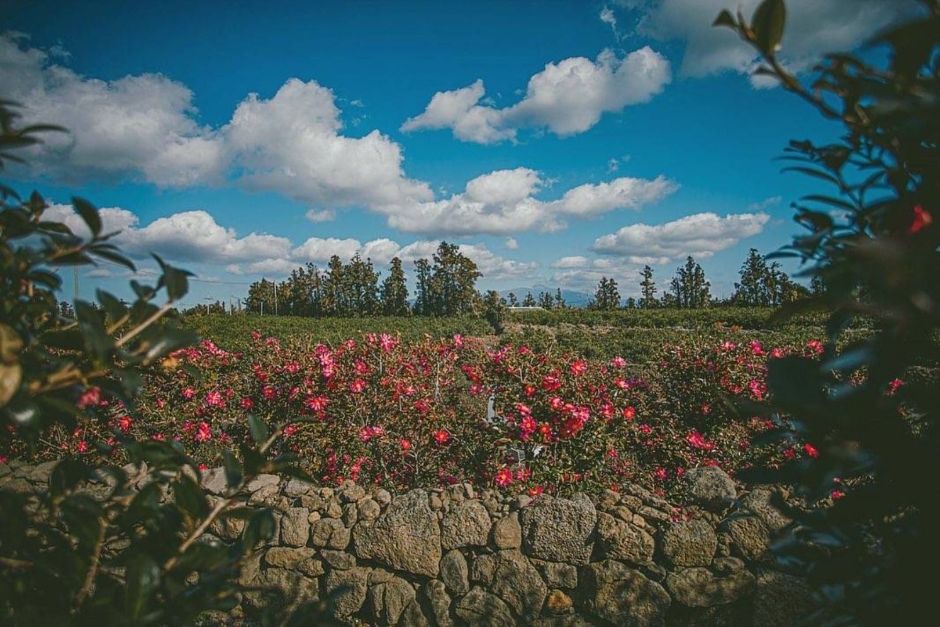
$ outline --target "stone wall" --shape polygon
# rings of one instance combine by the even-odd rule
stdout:
[[[400,625],[752,625],[764,627],[791,624],[811,609],[810,592],[800,579],[775,569],[767,550],[773,534],[789,522],[770,502],[773,488],[758,488],[739,496],[733,481],[717,468],[690,470],[690,504],[679,510],[642,488],[565,498],[515,496],[461,485],[429,490],[417,489],[395,496],[384,490],[349,484],[329,489],[265,474],[249,484],[249,503],[273,507],[277,524],[277,537],[245,567],[242,577],[246,584],[286,588],[304,600],[328,599],[335,617],[351,624]],[[221,468],[204,472],[204,488],[218,496],[226,486]],[[212,526],[211,533],[224,540],[234,540],[241,530],[236,520]],[[19,468],[0,481],[35,482],[37,469]],[[250,614],[254,600],[249,593],[242,608]]]

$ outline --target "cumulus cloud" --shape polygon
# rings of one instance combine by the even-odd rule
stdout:
[[[56,63],[47,52],[27,46],[22,38],[7,33],[0,36],[0,81],[7,87],[6,97],[29,105],[23,112],[26,122],[56,123],[69,129],[69,134],[48,134],[46,144],[36,148],[31,160],[41,171],[62,177],[68,170],[74,176],[129,176],[162,186],[186,186],[231,180],[250,189],[270,189],[318,208],[357,205],[372,207],[433,199],[429,185],[405,177],[401,147],[376,129],[360,138],[345,135],[333,92],[314,81],[288,80],[269,100],[252,93],[237,106],[229,122],[215,129],[198,124],[192,90],[160,74],[144,74],[107,81],[86,77]],[[330,216],[329,211],[314,211],[311,218],[322,221]]]
[[[519,245],[516,239],[512,237],[507,237],[504,242],[505,247],[510,250],[514,250],[518,249]]]
[[[82,176],[86,174],[134,175],[162,186],[181,186],[217,180],[225,166],[225,155],[221,141],[215,132],[197,123],[193,94],[186,86],[159,74],[145,74],[108,81],[86,78],[54,62],[53,56],[41,50],[25,46],[21,36],[8,33],[0,35],[0,81],[4,86],[6,98],[28,106],[22,113],[26,121],[59,124],[69,129],[69,133],[50,133],[45,136],[46,143],[33,148],[33,161],[42,172],[59,176]]]
[[[556,270],[552,276],[552,281],[561,286],[587,291],[592,291],[602,277],[612,278],[618,282],[619,291],[624,295],[630,294],[634,288],[635,278],[641,265],[628,260],[609,258],[590,258],[583,256],[567,256],[556,260],[551,266]]]
[[[0,34],[0,81],[11,87],[10,96],[29,104],[25,119],[63,124],[73,131],[35,149],[34,161],[41,171],[53,174],[69,171],[77,175],[122,176],[145,180],[164,187],[230,183],[251,189],[272,190],[309,205],[306,217],[315,224],[333,219],[338,207],[361,207],[385,217],[389,226],[407,232],[440,235],[511,234],[527,230],[551,231],[564,228],[566,218],[586,218],[619,209],[636,209],[670,194],[677,186],[662,176],[652,180],[621,177],[603,183],[578,185],[553,202],[537,198],[548,184],[539,172],[525,167],[489,172],[467,182],[463,192],[437,198],[427,183],[406,176],[401,146],[377,130],[358,138],[345,135],[335,93],[315,81],[287,80],[270,99],[251,93],[236,108],[229,122],[214,129],[197,124],[193,93],[182,84],[154,73],[107,81],[82,76],[62,66],[50,54],[24,44],[20,38]],[[497,111],[482,103],[482,82],[465,93],[442,96],[427,121],[450,119],[448,113],[471,102],[485,114],[478,125],[474,114],[459,114],[471,136],[483,139],[484,128],[495,128],[498,136],[508,138],[518,126],[546,126],[560,135],[588,129],[604,113],[652,97],[668,79],[668,62],[647,47],[620,59],[607,50],[594,61],[578,57],[549,65],[530,80],[526,96],[514,106]],[[282,239],[249,235],[241,243],[206,214],[189,212],[140,228],[130,225],[123,237],[130,245],[159,243],[184,260],[205,253],[213,259],[236,259],[238,247],[284,247]],[[179,238],[174,229],[206,229],[192,237],[212,243],[204,248],[185,244],[173,249]]]
[[[269,258],[285,257],[289,254],[291,245],[288,238],[254,232],[239,238],[234,229],[221,227],[208,212],[200,210],[182,212],[159,218],[143,227],[139,226],[139,218],[134,213],[122,208],[101,208],[100,212],[104,232],[121,231],[113,240],[129,254],[140,258],[154,252],[172,260],[211,263],[231,263]],[[49,220],[64,222],[78,234],[87,237],[88,231],[81,219],[70,206],[58,204],[50,207],[45,214]]]
[[[785,64],[794,71],[806,70],[825,53],[853,49],[880,30],[913,14],[918,8],[916,0],[827,0],[788,0],[788,20],[780,54]],[[681,65],[681,74],[694,77],[705,76],[726,70],[748,73],[754,68],[757,58],[752,49],[728,29],[711,27],[713,20],[721,10],[740,8],[749,20],[759,0],[740,0],[734,3],[723,0],[662,0],[647,4],[639,29],[641,33],[663,40],[680,39],[687,43]],[[768,86],[765,79],[754,85]]]
[[[626,177],[621,177],[605,183],[581,185],[568,190],[559,200],[542,201],[535,197],[547,184],[536,170],[521,167],[510,170],[499,170],[479,176],[466,184],[464,192],[440,200],[400,206],[388,215],[389,225],[404,231],[425,233],[470,234],[484,233],[506,235],[529,230],[551,232],[565,228],[565,217],[589,218],[620,209],[637,209],[666,197],[678,188],[676,184],[662,176],[652,180]]]
[[[517,104],[499,109],[484,102],[485,90],[482,79],[464,88],[436,93],[423,113],[407,120],[401,127],[402,131],[449,128],[457,138],[463,141],[488,144],[515,139],[519,128],[547,128],[557,136],[567,136],[584,132],[594,126],[604,113],[618,112],[631,105],[646,102],[662,91],[671,78],[669,61],[648,46],[634,51],[621,58],[609,50],[605,50],[594,60],[583,57],[572,57],[549,65],[529,79],[525,95]]]
[[[690,215],[661,225],[637,224],[623,227],[614,233],[601,236],[595,240],[592,248],[595,252],[622,257],[633,263],[661,263],[688,255],[705,258],[734,245],[740,240],[760,233],[771,217],[764,213],[731,214],[723,217],[709,212]]]

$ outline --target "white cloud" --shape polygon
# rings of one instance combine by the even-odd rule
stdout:
[[[766,213],[733,214],[721,217],[713,213],[701,213],[691,215],[660,225],[637,224],[624,227],[612,234],[605,235],[596,239],[592,248],[595,252],[622,257],[633,263],[661,263],[686,256],[706,257],[735,245],[740,240],[760,233],[770,218]]]
[[[786,65],[796,71],[807,69],[826,52],[851,50],[881,29],[915,13],[917,6],[915,0],[787,0],[788,18],[780,54]],[[749,73],[755,65],[756,54],[728,28],[715,28],[710,25],[722,9],[736,10],[739,6],[748,20],[759,0],[662,0],[648,6],[639,31],[662,40],[685,39],[686,45],[680,72],[686,76],[700,77],[727,70]],[[761,86],[769,85],[765,80],[754,84]]]
[[[238,105],[230,123],[224,130],[227,145],[241,173],[241,182],[252,188],[271,189],[301,201],[320,206],[327,204],[334,206],[365,205],[373,208],[430,199],[434,197],[427,184],[406,178],[402,168],[403,155],[399,145],[375,129],[360,139],[341,135],[342,123],[333,92],[314,81],[305,82],[291,78],[267,101],[252,93]]]
[[[547,128],[556,135],[566,136],[584,132],[596,124],[604,113],[618,112],[630,105],[646,102],[662,91],[671,78],[669,63],[663,56],[647,46],[627,54],[623,59],[606,49],[593,61],[584,57],[574,57],[546,65],[544,69],[530,78],[524,98],[513,106],[500,109],[484,103],[485,88],[481,79],[464,88],[436,93],[423,113],[407,120],[401,127],[402,131],[450,128],[456,138],[465,141],[486,144],[515,139],[518,129],[526,127]]]
[[[780,204],[783,199],[780,195],[768,197],[760,201],[749,204],[747,208],[750,211],[760,211]]]
[[[87,78],[53,62],[53,56],[41,50],[22,46],[22,38],[6,32],[0,36],[0,82],[4,85],[6,97],[29,107],[22,111],[25,121],[59,124],[69,129],[69,133],[44,134],[45,144],[33,148],[33,161],[40,171],[58,176],[81,176],[87,174],[134,175],[161,186],[181,186],[216,180],[226,164],[223,149],[216,133],[196,123],[192,92],[184,85],[159,74],[145,74],[106,81]]]
[[[565,227],[564,217],[592,217],[618,209],[639,209],[643,206],[657,201],[674,192],[678,187],[675,183],[661,176],[653,180],[623,177],[604,183],[582,185],[570,189],[558,200],[544,201],[534,197],[546,184],[538,172],[527,168],[516,168],[511,170],[498,170],[480,176],[467,182],[465,191],[440,200],[396,207],[387,217],[391,226],[407,232],[454,234],[460,235],[484,233],[506,235],[531,230],[546,232],[556,231]]]
[[[139,227],[139,218],[132,212],[119,208],[101,208],[100,213],[104,232],[121,231],[113,240],[129,254],[140,257],[156,252],[169,260],[214,263],[233,263],[283,257],[290,253],[290,240],[283,237],[253,232],[243,237],[238,237],[233,229],[220,226],[210,214],[201,210],[183,212],[160,218],[143,227]],[[87,237],[88,231],[81,219],[70,206],[58,204],[50,207],[45,214],[48,220],[65,222],[77,234]]]
[[[12,86],[10,96],[30,104],[26,120],[65,124],[74,131],[38,148],[33,159],[40,171],[61,175],[67,169],[77,176],[123,176],[147,180],[162,187],[229,183],[253,189],[272,190],[310,205],[307,218],[315,224],[333,219],[337,208],[357,206],[384,216],[389,226],[408,232],[440,235],[509,234],[527,230],[554,231],[565,227],[565,217],[590,217],[618,209],[635,209],[671,193],[676,185],[662,177],[652,180],[623,177],[604,183],[575,186],[557,200],[547,202],[536,197],[548,184],[539,172],[525,167],[489,172],[467,182],[463,192],[437,198],[427,183],[406,177],[401,146],[377,130],[360,137],[345,136],[335,93],[314,81],[287,80],[269,100],[252,93],[237,106],[229,123],[213,128],[198,125],[190,89],[161,75],[128,76],[111,82],[84,77],[53,62],[53,57],[8,34],[0,36],[0,82]],[[558,134],[576,133],[593,125],[604,111],[614,111],[653,96],[668,79],[668,62],[646,47],[620,59],[607,50],[595,62],[582,58],[567,59],[531,77],[525,98],[512,107],[498,110],[503,136],[517,126],[547,126]],[[240,239],[203,212],[188,212],[157,221],[143,228],[130,223],[122,239],[137,250],[159,246],[180,259],[208,258],[247,264],[253,248],[283,253],[289,246],[284,238],[252,234]],[[482,82],[463,94],[439,98],[441,112],[427,118],[447,119],[447,111],[483,97]],[[479,138],[485,124],[467,132]],[[177,233],[181,229],[196,229],[192,235]]]
[[[516,239],[512,237],[507,237],[504,242],[505,247],[510,250],[514,250],[518,249],[519,245]]]
[[[307,211],[305,215],[308,220],[314,223],[320,223],[334,220],[336,216],[335,211],[330,209],[322,210],[316,210],[312,209]]]

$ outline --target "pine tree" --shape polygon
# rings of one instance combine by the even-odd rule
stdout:
[[[617,282],[611,278],[602,277],[599,282],[595,294],[593,302],[593,308],[600,310],[613,310],[620,307],[620,296]]]
[[[771,284],[774,279],[772,271],[767,265],[764,259],[755,248],[751,248],[746,259],[739,272],[740,282],[735,283],[735,293],[733,297],[734,303],[745,306],[767,306],[772,304],[774,290]]]
[[[431,267],[430,262],[426,259],[422,258],[414,262],[416,277],[416,296],[414,304],[414,312],[419,315],[431,315],[431,296],[430,292],[431,272]]]
[[[641,296],[640,305],[644,308],[650,308],[655,307],[657,303],[656,294],[657,290],[653,278],[653,271],[649,265],[645,265],[640,274],[643,279],[640,284],[641,288]]]
[[[429,283],[431,308],[434,315],[450,316],[473,312],[473,301],[476,296],[476,280],[482,275],[474,262],[460,252],[458,246],[442,240],[433,258],[434,262]]]
[[[540,292],[538,299],[538,306],[550,310],[554,308],[554,298],[550,293],[546,292]]]
[[[344,278],[344,265],[341,260],[337,255],[333,255],[330,259],[326,271],[326,275],[324,279],[323,309],[324,315],[331,316],[342,316],[348,314],[348,307],[345,301]]]
[[[410,311],[407,300],[408,296],[407,285],[400,258],[396,257],[391,260],[389,274],[382,284],[381,293],[382,310],[385,315],[396,316],[408,315]]]
[[[531,292],[528,292],[522,304],[526,307],[532,307],[536,306],[536,301]]]
[[[557,287],[554,299],[554,308],[559,309],[564,309],[567,307],[566,302],[562,295],[561,289]]]
[[[703,269],[692,257],[688,256],[685,265],[677,268],[676,274],[670,283],[676,306],[684,308],[699,308],[706,307],[711,303],[710,284],[706,279]]]

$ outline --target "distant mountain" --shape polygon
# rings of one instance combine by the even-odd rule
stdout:
[[[510,292],[515,294],[520,304],[528,293],[532,293],[533,297],[538,298],[540,292],[548,292],[554,296],[557,288],[543,285],[537,285],[533,287],[521,287],[503,290],[499,292],[502,298],[507,298]],[[568,306],[575,307],[585,307],[592,297],[590,294],[574,290],[562,289],[562,296]]]

